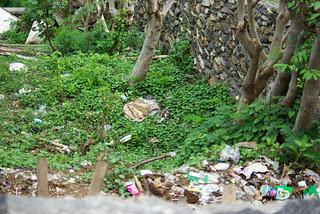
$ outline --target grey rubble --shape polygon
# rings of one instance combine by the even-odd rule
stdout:
[[[289,213],[299,214],[301,213],[316,214],[320,213],[320,200],[299,200],[287,201],[262,205],[255,205],[243,202],[237,202],[233,204],[224,205],[220,204],[212,205],[195,209],[188,207],[182,203],[177,203],[167,202],[156,198],[144,196],[134,200],[125,200],[118,197],[94,197],[79,199],[57,199],[35,198],[27,198],[23,197],[2,195],[0,198],[0,213],[3,214],[7,213],[12,214],[65,214],[69,213],[86,214],[104,214],[108,213],[127,214],[141,214],[145,213],[152,214],[171,214],[175,213],[179,214],[194,213],[202,214],[217,213],[230,213],[249,214],[253,213],[257,214],[264,213]]]

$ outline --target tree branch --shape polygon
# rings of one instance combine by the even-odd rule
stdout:
[[[162,11],[163,17],[165,17],[169,11],[175,1],[176,0],[167,0],[164,6],[163,5],[163,10]]]
[[[259,1],[259,0],[254,1],[252,0],[248,0],[248,21],[250,34],[252,38],[255,38],[260,45],[261,47],[262,45],[260,39],[257,32],[255,19],[254,18],[254,9],[256,5]],[[267,56],[266,52],[262,49],[260,56],[262,61],[266,61],[267,60]]]
[[[273,38],[267,60],[266,61],[261,67],[260,71],[257,73],[256,80],[255,89],[256,97],[258,97],[262,92],[265,88],[269,79],[273,74],[274,73],[274,69],[273,67],[275,63],[277,63],[281,56],[282,44],[282,39],[285,28],[286,25],[289,20],[289,14],[287,9],[286,6],[285,0],[280,0],[279,5],[279,13],[276,19],[276,26]]]

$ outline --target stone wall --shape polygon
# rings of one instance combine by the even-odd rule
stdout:
[[[165,20],[160,44],[165,50],[177,40],[184,39],[189,39],[192,43],[192,48],[191,52],[194,57],[197,70],[202,73],[208,74],[216,79],[223,80],[227,80],[231,85],[233,94],[239,94],[241,83],[244,76],[244,72],[247,67],[248,59],[242,47],[239,43],[235,35],[235,30],[237,23],[236,12],[237,0],[177,0],[168,14]],[[259,34],[264,47],[267,48],[271,41],[277,12],[276,10],[277,6],[271,3],[262,1],[257,5],[255,16],[257,21]],[[145,1],[140,0],[136,8],[136,19],[141,27],[145,25],[144,12],[144,7]]]

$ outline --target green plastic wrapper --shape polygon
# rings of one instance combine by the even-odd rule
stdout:
[[[284,186],[277,186],[275,187],[277,192],[276,199],[277,200],[285,200],[289,198],[293,191],[293,188],[292,187]]]
[[[303,194],[304,198],[315,198],[320,197],[320,186],[312,185],[311,187],[310,185],[307,189],[303,190]]]

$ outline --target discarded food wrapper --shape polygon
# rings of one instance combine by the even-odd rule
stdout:
[[[319,186],[313,185],[311,187],[310,185],[307,189],[303,190],[303,194],[304,198],[308,199],[311,198],[320,198],[320,184]]]
[[[216,170],[221,171],[227,170],[230,166],[230,164],[228,163],[218,163],[216,164],[215,164],[213,168]]]
[[[208,175],[207,175],[203,173],[191,172],[189,172],[188,176],[188,180],[193,183],[196,184],[200,183],[205,184],[209,183],[208,182]]]
[[[126,116],[130,119],[137,122],[140,122],[144,120],[146,116],[152,114],[152,112],[156,110],[160,110],[160,109],[159,105],[154,101],[156,100],[151,100],[140,98],[139,98],[134,101],[132,101],[124,105],[123,110]]]
[[[228,145],[226,145],[224,149],[221,151],[220,155],[220,159],[221,159],[225,161],[231,160],[232,161],[235,163],[238,163],[240,159],[240,154],[238,146],[236,149],[235,149]]]
[[[9,66],[9,71],[12,72],[24,70],[26,69],[26,65],[25,64],[16,62],[17,63],[11,63]]]
[[[119,140],[121,144],[122,143],[125,143],[131,140],[132,139],[132,135],[130,134],[125,136]]]
[[[134,182],[126,182],[124,185],[127,191],[129,192],[135,197],[139,196],[140,193]]]
[[[42,124],[43,121],[42,120],[38,118],[34,118],[33,123],[36,124]]]
[[[298,186],[301,187],[307,187],[306,181],[302,180],[303,181],[298,182]]]
[[[253,172],[258,173],[264,173],[268,171],[268,168],[260,163],[255,163],[251,164],[243,169],[240,173],[241,174],[245,175],[245,176],[247,180],[250,179],[251,176]]]
[[[274,198],[272,199],[276,198],[277,193],[276,189],[268,185],[262,185],[260,188],[260,192],[261,196],[265,197]]]
[[[284,186],[276,186],[277,196],[276,194],[276,199],[279,200],[284,200],[288,199],[293,191],[293,188],[292,187]]]

